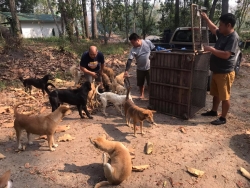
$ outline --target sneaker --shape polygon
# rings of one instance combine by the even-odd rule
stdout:
[[[226,124],[226,119],[222,117],[218,118],[218,119],[211,122],[211,124],[216,125]]]
[[[210,110],[212,111],[207,111],[207,112],[200,114],[203,116],[218,116],[218,115],[217,111],[214,111]]]

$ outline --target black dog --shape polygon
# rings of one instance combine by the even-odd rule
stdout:
[[[31,95],[32,86],[36,87],[37,88],[42,90],[44,96],[45,94],[45,87],[48,81],[49,80],[53,80],[53,77],[50,75],[48,74],[46,75],[42,78],[41,79],[37,78],[33,78],[23,79],[24,78],[20,76],[19,78],[22,82],[25,88],[25,92],[26,92],[30,91],[29,92]]]
[[[49,85],[55,88],[55,86],[54,85],[50,83],[46,84],[45,90],[49,96],[49,100],[52,107],[52,112],[58,108],[62,103],[67,103],[71,105],[76,105],[78,109],[80,117],[83,118],[84,118],[83,114],[82,113],[82,108],[90,120],[91,119],[94,119],[93,118],[88,111],[86,106],[88,94],[91,89],[91,85],[89,81],[87,81],[82,84],[80,88],[76,89],[57,89],[51,92],[49,91],[48,87]]]

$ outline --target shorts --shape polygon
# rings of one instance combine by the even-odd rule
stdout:
[[[97,73],[98,77],[96,78],[94,78],[90,75],[85,73],[84,75],[85,79],[91,83],[92,83],[94,79],[95,79],[96,82],[102,82],[102,77],[99,73],[99,71],[94,72]]]
[[[150,70],[145,70],[147,71],[138,70],[137,68],[137,86],[143,86],[146,78],[147,84],[149,87],[150,77]]]
[[[235,77],[235,73],[234,71],[232,72],[223,74],[217,73],[213,73],[212,76],[211,84],[210,89],[210,93],[212,96],[216,96],[220,98],[219,99],[223,101],[228,100],[230,99],[231,87],[233,83]]]

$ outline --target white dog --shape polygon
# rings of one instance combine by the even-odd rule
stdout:
[[[70,72],[73,77],[75,83],[74,87],[75,86],[79,83],[79,81],[82,75],[84,75],[84,73],[79,70],[75,64],[70,67]]]
[[[106,117],[107,116],[106,112],[105,112],[107,104],[108,100],[109,101],[114,104],[114,105],[118,111],[121,111],[121,115],[125,116],[124,115],[122,111],[122,106],[125,102],[126,98],[126,95],[120,95],[110,92],[99,93],[98,90],[99,84],[96,88],[96,92],[99,96],[100,94],[100,98],[103,105],[103,113]],[[133,102],[131,95],[129,93],[129,99]],[[119,108],[120,105],[120,110]]]

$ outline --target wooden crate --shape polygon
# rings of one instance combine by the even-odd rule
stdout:
[[[208,71],[209,65],[210,53],[206,53],[196,54],[192,52],[184,51],[177,51],[169,52],[160,51],[156,52],[152,52],[153,59],[151,59],[150,82],[149,104],[151,109],[155,110],[162,113],[186,119],[192,118],[196,112],[205,107],[206,96],[208,77]]]

